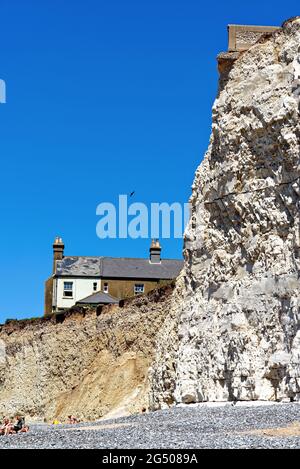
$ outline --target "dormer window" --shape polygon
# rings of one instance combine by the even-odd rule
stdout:
[[[104,293],[109,293],[109,287],[108,283],[104,283],[103,290]]]
[[[97,292],[98,286],[97,282],[94,282],[93,285],[93,291],[96,292]]]

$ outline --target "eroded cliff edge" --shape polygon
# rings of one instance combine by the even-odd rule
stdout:
[[[149,408],[149,394],[148,371],[154,357],[156,337],[170,306],[173,289],[171,285],[144,296],[125,301],[123,307],[104,307],[102,311],[78,309],[65,314],[29,321],[12,322],[0,327],[0,415],[10,415],[20,411],[30,417],[50,420],[57,418],[64,420],[71,413],[84,420],[93,420],[106,416],[124,415],[142,411]]]
[[[212,134],[208,151],[196,174],[191,201],[192,205],[192,217],[185,236],[185,265],[179,288],[182,299],[175,311],[171,312],[167,335],[162,334],[156,363],[152,371],[152,408],[158,408],[169,403],[238,400],[300,400],[300,121],[299,116],[300,78],[300,18],[295,18],[283,24],[283,29],[265,37],[249,49],[238,56],[225,78],[221,76],[219,94],[213,107]]]

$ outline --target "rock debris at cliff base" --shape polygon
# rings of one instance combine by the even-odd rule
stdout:
[[[230,406],[213,408],[188,406],[183,408],[175,408],[143,415],[115,420],[72,426],[66,426],[32,425],[31,431],[27,434],[4,437],[0,437],[0,448],[41,448],[54,449],[58,448],[91,449],[162,449],[237,448],[279,448],[300,448],[299,424],[300,420],[300,404],[281,404],[269,406],[257,407],[248,407]]]

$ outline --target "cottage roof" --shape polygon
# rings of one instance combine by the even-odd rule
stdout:
[[[71,257],[69,256],[64,258],[56,263],[56,275],[64,277],[90,277],[113,278],[152,279],[163,279],[167,280],[175,278],[178,276],[183,266],[183,261],[174,259],[165,259],[158,263],[151,263],[149,259],[135,258],[92,257]]]

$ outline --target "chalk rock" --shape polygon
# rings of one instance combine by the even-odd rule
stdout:
[[[192,214],[185,236],[185,266],[177,287],[177,298],[166,321],[168,325],[159,337],[159,349],[152,373],[152,408],[159,408],[165,401],[170,404],[206,401],[247,400],[300,400],[300,158],[300,121],[299,108],[300,86],[300,19],[296,18],[285,23],[283,29],[260,41],[238,57],[225,80],[220,80],[220,90],[212,111],[212,133],[208,151],[196,174],[191,198]],[[172,388],[166,389],[164,383],[166,379],[174,383]],[[163,359],[167,353],[169,357],[167,370]]]

